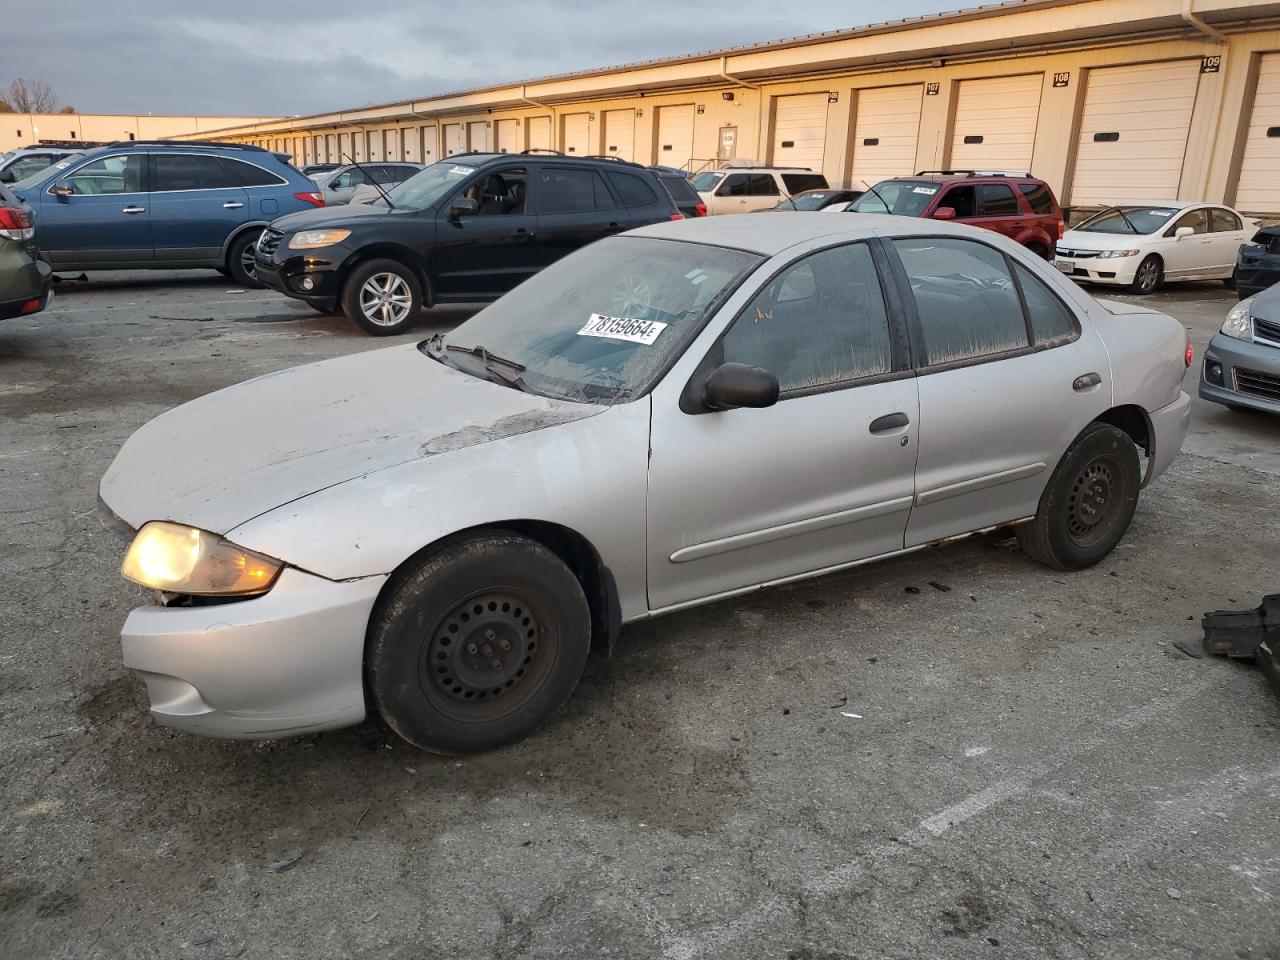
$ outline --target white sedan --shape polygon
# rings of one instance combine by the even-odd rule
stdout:
[[[1060,271],[1078,281],[1131,287],[1135,293],[1148,294],[1160,288],[1166,280],[1231,280],[1239,247],[1251,237],[1258,223],[1227,207],[1201,203],[1174,202],[1166,204],[1137,204],[1108,207],[1065,233],[1057,245],[1054,264]]]

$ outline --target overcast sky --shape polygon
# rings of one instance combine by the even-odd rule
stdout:
[[[626,4],[577,0],[500,0],[449,4],[416,0],[312,0],[305,4],[239,0],[192,1],[116,0],[109,4],[76,0],[21,3],[4,14],[6,42],[0,62],[0,88],[17,76],[50,81],[63,101],[83,113],[259,115],[305,114],[411,98],[490,84],[799,35],[974,5],[970,0],[905,0],[891,5],[871,0],[735,0],[730,4],[694,4],[684,0],[647,0]]]

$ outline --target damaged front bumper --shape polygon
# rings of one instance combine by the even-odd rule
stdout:
[[[386,577],[369,577],[347,582],[335,582],[287,567],[269,593],[252,599],[214,605],[141,607],[131,612],[122,630],[123,662],[146,682],[153,717],[161,724],[193,734],[236,739],[266,739],[304,734],[356,724],[366,717],[363,683],[363,651],[369,615]]]

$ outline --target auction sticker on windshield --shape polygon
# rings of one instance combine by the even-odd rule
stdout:
[[[587,323],[576,333],[580,336],[589,336],[652,345],[669,324],[660,322],[603,315],[592,313]]]

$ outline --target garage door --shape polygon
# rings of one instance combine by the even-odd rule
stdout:
[[[856,97],[851,185],[857,187],[863,184],[874,185],[881,180],[914,173],[923,89],[921,85],[861,90]]]
[[[421,144],[417,127],[404,127],[399,129],[398,133],[401,145],[402,154],[399,159],[415,162],[421,162],[420,150]]]
[[[777,98],[772,163],[777,166],[806,167],[818,172],[822,168],[825,143],[828,94],[824,93],[796,95]]]
[[[403,159],[400,149],[400,145],[399,130],[395,128],[383,130],[384,159],[394,161]]]
[[[427,164],[435,163],[440,157],[437,140],[438,140],[439,129],[437,125],[421,127],[422,151],[422,163]]]
[[[472,151],[486,151],[490,150],[489,135],[489,129],[485,121],[474,121],[468,123],[468,149]]]
[[[1280,54],[1267,54],[1262,60],[1235,201],[1237,207],[1249,213],[1280,213]]]
[[[551,121],[549,117],[534,117],[526,119],[529,149],[554,149],[551,133]]]
[[[589,115],[586,113],[566,114],[563,119],[564,129],[564,152],[568,154],[587,155],[592,154],[589,143]]]
[[[633,109],[604,111],[604,151],[606,155],[620,158],[629,161],[634,159],[634,139],[635,115]]]
[[[1093,205],[1140,201],[1168,201],[1177,197],[1199,74],[1199,61],[1189,60],[1089,70],[1071,189],[1071,204]]]
[[[955,122],[949,166],[957,169],[1030,171],[1035,140],[1043,74],[1022,76],[963,81],[959,85],[955,110]]]
[[[503,119],[495,122],[496,149],[500,153],[520,153],[519,138],[519,130],[518,121],[514,119]]]
[[[657,115],[657,163],[669,166],[688,169],[689,162],[693,157],[695,106],[690,104],[659,107]]]
[[[445,156],[466,152],[464,127],[459,123],[444,124]]]

